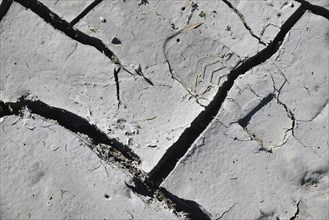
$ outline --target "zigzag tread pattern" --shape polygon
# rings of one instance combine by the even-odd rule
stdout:
[[[190,40],[186,39],[186,42],[190,42],[190,44],[184,44],[184,39],[181,39],[179,43],[178,43],[175,38],[169,40],[172,45],[168,51],[167,58],[172,68],[180,79],[183,84],[194,91],[195,91],[202,81],[202,86],[219,86],[222,78],[235,66],[230,63],[237,63],[240,58],[218,40],[212,40],[208,38],[204,38],[203,40],[196,40],[198,39]]]

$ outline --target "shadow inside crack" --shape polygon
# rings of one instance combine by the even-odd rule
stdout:
[[[29,112],[39,115],[43,117],[57,121],[60,125],[71,131],[75,133],[79,133],[87,135],[96,144],[105,144],[113,147],[119,151],[127,158],[131,160],[136,161],[140,164],[140,158],[127,146],[126,146],[115,139],[111,139],[94,125],[90,124],[87,120],[73,113],[63,109],[50,106],[43,102],[39,100],[28,100],[24,95],[15,102],[11,102],[5,103],[0,100],[0,117],[8,115],[20,115],[23,108],[26,107],[31,111]]]
[[[13,1],[14,0],[2,0],[1,4],[0,5],[0,21],[1,21],[8,11]]]
[[[176,196],[171,193],[164,188],[155,186],[151,181],[147,180],[143,182],[137,178],[133,178],[133,185],[125,183],[127,187],[135,193],[144,197],[155,198],[161,202],[162,201],[166,203],[169,207],[178,212],[182,212],[186,214],[189,219],[211,219],[209,214],[204,208],[194,201],[188,200],[183,199]]]
[[[135,178],[133,178],[133,181],[134,185],[131,185],[125,182],[125,185],[135,193],[142,196],[147,197],[153,198],[154,197],[154,193],[153,190],[147,187],[146,184],[142,183],[139,179]]]
[[[179,208],[175,210],[186,212],[190,214],[189,215],[188,217],[191,219],[200,219],[204,220],[207,219],[211,219],[210,217],[210,213],[207,212],[204,208],[194,201],[190,200],[186,200],[178,197],[174,195],[165,189],[164,188],[160,188],[160,190],[165,196],[169,198],[173,201],[178,205],[179,205]]]

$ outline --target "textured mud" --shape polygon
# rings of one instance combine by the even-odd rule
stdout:
[[[327,1],[282,0],[257,2],[230,0],[213,1],[99,0],[73,1],[55,0],[2,0],[0,7],[0,99],[1,187],[0,216],[5,219],[77,218],[94,219],[135,219],[329,219],[328,156],[329,46],[329,6]]]

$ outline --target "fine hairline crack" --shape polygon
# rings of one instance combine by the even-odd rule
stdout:
[[[233,10],[235,14],[237,14],[245,27],[249,32],[251,36],[257,39],[259,43],[265,46],[266,46],[266,42],[265,44],[260,37],[255,34],[254,33],[250,27],[247,23],[242,13],[232,5],[229,1],[225,0],[222,0],[225,4]]]
[[[226,214],[232,210],[233,208],[237,203],[237,202],[233,204],[230,208],[225,211],[217,218],[215,219],[217,220],[222,219],[224,216]]]

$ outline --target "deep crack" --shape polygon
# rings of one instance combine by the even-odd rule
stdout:
[[[77,23],[85,16],[95,7],[101,2],[104,0],[94,0],[91,4],[86,7],[79,15],[70,22],[70,25],[73,26]]]
[[[134,178],[133,181],[134,185],[130,185],[126,183],[126,186],[132,190],[135,193],[143,198],[150,199],[155,199],[166,204],[170,208],[174,210],[175,214],[181,212],[185,213],[187,218],[192,219],[211,219],[209,213],[205,209],[195,202],[190,200],[186,200],[178,197],[174,195],[168,191],[164,188],[156,186],[152,182],[147,179],[142,180],[142,182],[140,178]]]
[[[75,28],[69,23],[50,10],[42,3],[36,0],[14,0],[26,8],[31,10],[51,25],[56,29],[61,31],[74,40],[86,45],[92,46],[111,59],[112,62],[126,71],[132,75],[134,75],[130,71],[123,67],[118,58],[100,39],[90,36],[82,32]]]
[[[294,0],[296,1],[300,3],[301,3],[301,7],[305,10],[308,10],[317,15],[323,16],[324,17],[328,19],[329,19],[329,10],[320,6],[314,5],[308,2],[309,1],[301,0]]]
[[[272,42],[268,44],[268,46],[252,57],[248,58],[238,67],[230,72],[227,79],[218,90],[214,98],[210,103],[191,123],[190,127],[186,128],[177,141],[170,147],[168,149],[158,163],[149,174],[149,178],[157,185],[160,185],[175,167],[178,162],[192,146],[193,142],[197,139],[215,117],[219,111],[223,102],[226,98],[236,79],[254,67],[264,62],[277,52],[283,41],[286,35],[306,11],[300,6],[286,21],[282,26],[281,29]]]
[[[2,0],[1,4],[0,5],[0,22],[1,22],[4,16],[5,16],[9,9],[13,1],[14,0]]]
[[[182,212],[192,219],[210,219],[210,218],[199,204],[192,201],[181,199],[162,188],[154,185],[152,181],[148,180],[146,174],[136,167],[141,162],[138,156],[133,153],[130,148],[122,144],[115,139],[108,138],[106,134],[99,130],[96,126],[92,125],[85,119],[66,110],[50,106],[39,100],[29,100],[26,96],[22,96],[17,102],[6,102],[0,101],[0,118],[9,115],[20,115],[23,110],[27,108],[31,113],[36,114],[45,118],[55,120],[60,125],[74,133],[90,147],[97,155],[100,159],[110,164],[114,163],[117,166],[128,172],[133,178],[135,186],[126,185],[137,194],[149,197],[158,201],[163,202],[170,208],[174,210],[177,215]],[[85,140],[80,134],[84,134],[91,139],[91,143]]]
[[[200,219],[204,220],[211,219],[210,217],[210,213],[207,212],[204,208],[194,201],[188,200],[183,199],[176,196],[172,194],[164,188],[161,187],[160,189],[160,193],[164,196],[171,199],[171,200],[175,202],[176,206],[175,209],[183,212],[188,213],[188,217],[191,219],[200,220]]]
[[[210,219],[209,215],[210,215],[207,211],[194,201],[186,200],[180,198],[174,195],[168,191],[164,188],[156,186],[150,181],[146,179],[143,181],[137,178],[133,178],[134,186],[126,183],[126,186],[132,190],[132,191],[140,196],[148,198],[154,198],[161,202],[165,202],[169,208],[173,209],[175,213],[182,212],[186,214],[189,219]]]
[[[94,144],[104,144],[112,147],[117,150],[129,160],[132,162],[135,161],[139,164],[141,162],[139,157],[127,146],[121,143],[115,139],[109,137],[95,126],[91,124],[85,119],[73,113],[63,109],[50,106],[43,102],[39,100],[30,100],[23,96],[16,102],[9,102],[5,103],[0,100],[0,117],[8,115],[20,115],[21,110],[26,106],[32,113],[37,114],[45,118],[55,120],[62,126],[74,133],[79,133],[84,134],[91,138]]]

